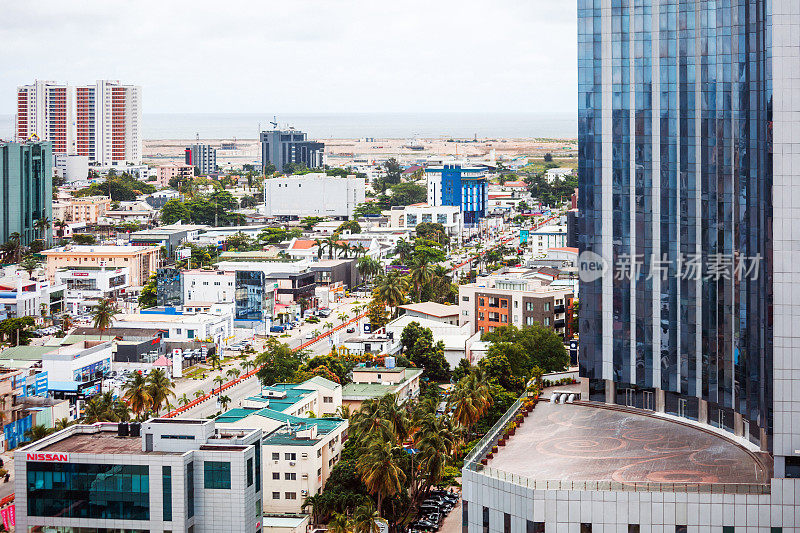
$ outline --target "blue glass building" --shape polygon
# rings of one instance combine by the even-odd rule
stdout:
[[[484,168],[471,166],[456,162],[426,168],[428,191],[428,205],[437,206],[443,205],[460,207],[462,212],[464,225],[469,226],[475,225],[486,216],[486,209],[488,198],[488,192],[487,181]]]
[[[773,189],[772,104],[770,2],[758,0],[579,0],[579,113],[580,249],[601,255],[611,268],[599,279],[581,283],[581,375],[590,378],[592,399],[663,411],[714,425],[769,447],[772,430],[773,306]],[[721,256],[755,269],[749,276],[708,274]],[[639,266],[621,274],[619,266],[632,260]],[[700,275],[686,270],[691,260],[699,261]]]

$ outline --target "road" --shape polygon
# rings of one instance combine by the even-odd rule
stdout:
[[[182,409],[180,413],[173,411],[167,415],[183,418],[204,418],[217,413],[220,409],[217,399],[219,395],[216,391],[219,387],[218,382],[214,382],[214,378],[220,375],[225,378],[222,395],[229,397],[231,401],[228,407],[238,407],[243,399],[260,393],[260,384],[254,373],[250,372],[250,376],[232,380],[226,374],[229,369],[235,368],[243,372],[239,364],[245,360],[236,358],[223,364],[223,370],[207,371],[203,378],[196,379],[186,378],[178,378],[175,383],[176,400],[186,394],[189,399],[194,400],[196,391],[203,391],[203,400],[190,402],[190,408]],[[356,316],[352,306],[365,304],[364,299],[348,298],[332,309],[331,315],[327,318],[320,317],[320,322],[316,324],[303,324],[299,327],[289,331],[289,337],[275,337],[282,342],[286,342],[294,351],[310,341],[305,336],[315,330],[325,331],[324,324],[328,322],[337,326],[343,323],[337,318],[340,313],[347,313],[352,323],[349,327],[341,329],[328,336],[320,338],[305,348],[311,357],[329,353],[333,345],[337,345],[357,335],[364,319],[357,323],[351,319]],[[237,330],[237,341],[244,340],[252,343],[257,353],[264,350],[264,341],[260,338],[253,338],[252,330]],[[240,356],[241,353],[223,349],[223,358]],[[248,360],[253,361],[256,354],[252,354]],[[346,332],[350,327],[355,328],[353,332]]]

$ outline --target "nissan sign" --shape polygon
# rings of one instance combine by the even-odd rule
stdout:
[[[65,453],[26,453],[26,461],[55,462],[69,462],[69,454]]]

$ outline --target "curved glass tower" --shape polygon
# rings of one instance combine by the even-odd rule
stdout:
[[[717,426],[771,449],[773,410],[773,219],[772,14],[767,0],[579,0],[579,50],[580,248],[598,254],[609,268],[597,279],[581,279],[581,375],[590,379],[590,399],[662,411]]]

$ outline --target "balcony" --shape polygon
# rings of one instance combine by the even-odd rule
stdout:
[[[554,308],[554,312],[557,313],[562,313],[566,311],[565,305],[561,304],[562,305],[555,305]]]

